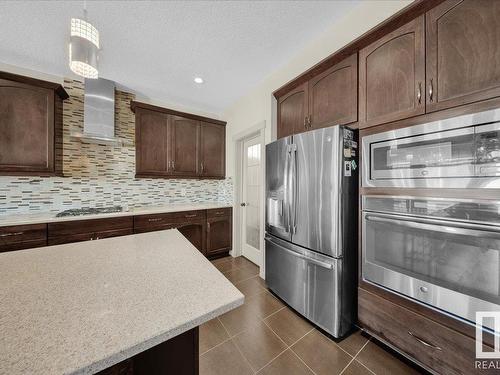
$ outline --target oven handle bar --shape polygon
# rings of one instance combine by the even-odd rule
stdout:
[[[294,256],[307,261],[308,262],[316,265],[330,270],[333,269],[333,265],[329,263],[314,259],[286,248],[282,246],[278,243],[277,242],[272,240],[271,238],[266,236],[265,239],[267,241],[278,247],[282,250]]]
[[[372,221],[388,223],[402,225],[408,227],[417,229],[428,230],[451,234],[471,235],[475,237],[484,237],[486,231],[487,232],[496,238],[500,238],[500,228],[495,228],[491,226],[485,225],[461,223],[460,224],[443,220],[437,220],[420,218],[416,219],[414,218],[410,219],[405,217],[403,218],[398,216],[378,214],[371,214],[365,214],[365,219],[368,221]]]

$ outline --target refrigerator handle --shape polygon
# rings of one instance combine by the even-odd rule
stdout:
[[[289,198],[289,166],[290,154],[288,144],[286,147],[286,155],[284,169],[284,197],[282,206],[284,202],[285,214],[285,224],[284,222],[285,231],[289,233],[290,231],[290,221]]]
[[[296,224],[297,218],[296,211],[297,201],[296,203],[297,197],[297,167],[296,154],[297,148],[296,144],[291,144],[290,147],[291,169],[292,172],[290,176],[291,182],[290,184],[291,188],[291,202],[290,204],[292,212],[291,215],[292,220],[291,223],[291,230],[292,234],[296,234],[297,222]]]

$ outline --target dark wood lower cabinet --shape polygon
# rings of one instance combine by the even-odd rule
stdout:
[[[24,225],[0,227],[0,252],[12,251],[45,246],[47,245],[47,224],[34,224],[32,225]]]
[[[416,313],[374,294],[359,288],[358,293],[358,317],[360,325],[370,333],[386,342],[433,371],[442,374],[486,374],[493,373],[493,370],[475,369],[475,340],[440,324],[422,315]]]
[[[176,227],[182,235],[183,234],[201,253],[205,254],[205,247],[206,221],[200,221],[196,222],[188,222],[180,224]]]
[[[221,256],[228,253],[231,249],[232,243],[232,208],[226,207],[224,208],[170,213],[134,216],[134,233],[139,233],[176,228],[202,253],[210,258]]]
[[[207,215],[207,228],[206,251],[207,257],[215,257],[228,252],[232,246],[232,215],[214,216],[214,215],[217,210],[208,210]]]
[[[0,252],[25,249],[44,246],[102,239],[112,237],[156,231],[176,228],[203,254],[209,257],[216,257],[225,255],[231,250],[232,240],[232,208],[226,207],[217,209],[188,211],[98,219],[64,221],[45,224],[41,224],[0,227]]]
[[[199,328],[197,327],[184,333],[154,347],[149,349],[98,373],[98,375],[164,375],[168,374],[183,375],[197,375],[199,372]]]

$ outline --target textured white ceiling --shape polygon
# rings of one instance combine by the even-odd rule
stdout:
[[[100,31],[102,49],[100,63],[100,75],[153,100],[176,104],[218,114],[297,53],[305,45],[358,3],[355,1],[87,1],[88,18]],[[82,17],[83,1],[0,1],[0,62],[61,76],[72,77],[68,64],[68,46],[70,17]],[[198,85],[193,82],[193,76],[202,76],[206,83]]]

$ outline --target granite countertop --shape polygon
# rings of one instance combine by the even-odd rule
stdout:
[[[233,207],[230,203],[212,203],[173,204],[162,206],[155,206],[155,205],[132,208],[120,212],[100,214],[75,216],[56,217],[56,213],[51,212],[47,213],[27,214],[13,214],[0,216],[0,226],[21,225],[56,222],[80,220],[84,220],[104,218],[150,214],[199,210],[214,209],[228,207]]]
[[[193,328],[242,304],[244,297],[177,229],[169,230],[11,252],[0,254],[0,374],[88,374],[97,372]]]

